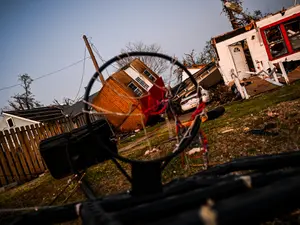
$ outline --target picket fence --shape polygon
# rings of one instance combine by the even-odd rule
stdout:
[[[85,117],[78,117],[76,123],[70,119],[64,119],[51,124],[38,124],[22,127],[13,128],[4,131],[0,131],[0,187],[16,182],[19,184],[32,180],[47,170],[46,166],[39,152],[39,144],[41,140],[66,132],[68,132],[75,128],[85,125]],[[92,121],[96,120],[96,117],[92,117]]]

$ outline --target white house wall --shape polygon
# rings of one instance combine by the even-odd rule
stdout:
[[[148,86],[148,89],[146,89],[143,87],[146,91],[149,91],[153,85],[153,84],[142,75],[136,70],[134,68],[130,67],[129,67],[124,71],[134,80],[136,80],[137,76],[138,77],[144,81]]]
[[[234,64],[233,59],[228,46],[243,40],[247,40],[250,52],[256,72],[258,72],[262,69],[266,70],[270,68],[268,55],[265,47],[262,41],[262,38],[260,32],[260,28],[264,27],[269,24],[271,24],[300,12],[300,4],[298,6],[291,8],[286,11],[284,17],[279,13],[275,15],[267,17],[261,20],[256,23],[258,28],[249,31],[229,39],[222,42],[216,44],[216,48],[218,52],[219,58],[219,62],[220,70],[222,74],[224,81],[227,84],[233,80],[231,76],[231,71],[233,68],[235,75],[237,72]],[[294,54],[271,61],[271,63],[276,63],[280,61],[300,60],[300,52]],[[256,60],[263,63],[259,65],[261,69],[259,69]],[[252,37],[254,34],[254,40]]]
[[[259,34],[256,30],[252,30],[224,41],[216,44],[216,48],[217,48],[220,60],[219,61],[219,65],[223,74],[223,78],[225,83],[227,84],[233,80],[231,76],[231,70],[233,69],[235,74],[237,74],[237,72],[234,64],[233,59],[228,46],[240,41],[245,40],[247,41],[248,45],[256,71],[258,71],[258,64],[254,61],[258,60],[263,62],[263,67],[265,70],[270,67],[269,66],[266,62],[268,61],[268,56],[265,49],[264,45],[260,42],[259,35]],[[252,36],[254,36],[254,39],[252,39]]]
[[[276,14],[272,16],[272,15],[269,16],[256,22],[257,26],[261,28],[273,23],[289,17],[295,14],[300,12],[300,5],[299,5],[292,7],[286,10],[284,15],[282,17],[281,13]]]
[[[0,131],[4,130],[7,126],[6,119],[5,121],[4,117],[0,116]]]
[[[184,81],[189,78],[188,74],[184,71],[183,70],[182,77],[182,81]],[[192,75],[199,71],[201,69],[198,68],[196,69],[188,69],[188,70]]]
[[[292,7],[286,10],[283,16],[282,15],[281,13],[276,14],[272,16],[269,16],[261,20],[256,22],[258,28],[262,28],[268,25],[290,17],[300,12],[300,5],[296,5],[298,6]],[[290,55],[271,61],[273,63],[277,63],[281,61],[287,61],[296,60],[300,60],[300,52],[298,52],[291,55]]]
[[[14,126],[13,128],[25,126],[35,124],[39,124],[39,122],[37,121],[29,120],[21,117],[13,116],[15,115],[4,114],[3,112],[3,119],[0,125],[0,130],[3,130],[10,129],[7,123],[6,122],[7,119],[11,118],[13,120]]]
[[[271,61],[273,64],[276,63],[284,61],[291,61],[300,60],[300,52],[296,52],[298,53],[295,53],[291,55],[286,56],[275,60]]]

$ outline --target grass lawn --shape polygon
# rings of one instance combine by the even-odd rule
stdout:
[[[300,81],[296,83],[248,100],[231,103],[225,106],[226,110],[225,114],[221,118],[203,124],[203,128],[209,139],[209,149],[210,161],[216,164],[223,163],[233,159],[245,156],[273,153],[288,151],[299,149],[300,143]],[[48,173],[32,181],[2,193],[0,193],[0,208],[10,208],[49,205],[55,197],[65,186],[69,178],[58,180],[53,179]],[[97,195],[102,196],[123,191],[130,189],[129,183],[125,178],[110,161],[94,166],[88,170],[86,175],[91,183]],[[182,168],[179,157],[177,157],[169,164],[163,173],[163,182],[167,182],[176,177],[188,176],[202,169],[201,167],[197,167],[198,162],[191,162],[195,165],[188,168]],[[127,157],[140,158],[143,156],[148,144],[146,139],[137,144],[138,140],[144,137],[138,133],[135,137],[131,137],[120,144],[121,149],[125,149],[124,153]],[[165,124],[160,124],[148,129],[148,134],[152,147],[154,147],[164,140],[168,139],[169,134]],[[53,205],[73,202],[85,199],[83,193],[77,188],[74,182],[56,201]],[[270,131],[279,133],[277,136],[268,136],[256,135],[248,133],[249,130],[262,128],[267,124],[276,124]],[[122,164],[129,172],[129,165]],[[168,148],[168,142],[165,143],[165,148]]]

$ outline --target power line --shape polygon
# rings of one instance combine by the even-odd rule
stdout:
[[[33,79],[33,81],[35,81],[46,77],[57,73],[67,69],[80,63],[83,61],[84,61],[88,58],[89,58],[91,57],[86,57],[82,59],[69,65],[62,68],[58,70],[45,74]],[[0,87],[0,91],[6,90],[17,86],[18,86],[22,85],[20,84],[21,83],[17,84],[1,88]]]
[[[83,67],[82,74],[80,84],[80,85],[75,98],[74,97],[74,102],[75,102],[79,99],[77,99],[79,95],[83,82],[83,78],[85,74],[85,67],[86,59],[85,61],[86,57],[86,48],[85,46],[84,55]]]
[[[105,60],[104,59],[100,54],[96,46],[90,41],[90,43],[94,51],[102,62],[103,63],[104,63],[107,61]],[[113,67],[118,70],[119,68],[112,64]]]
[[[22,85],[20,84],[17,84],[9,86],[1,88],[0,87],[0,91],[1,91],[12,88],[18,86]]]

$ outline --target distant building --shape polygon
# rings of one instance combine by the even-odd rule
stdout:
[[[12,128],[16,128],[18,127],[30,125],[35,124],[39,124],[40,122],[24,118],[10,114],[5,113],[2,113],[1,117],[0,115],[0,131],[8,130]]]
[[[36,108],[27,110],[23,110],[3,111],[2,114],[2,119],[0,116],[0,131],[1,131],[13,128],[35,124],[44,123],[55,123],[59,120],[64,118],[64,114],[63,114],[61,109],[57,107],[39,107],[41,108]]]
[[[188,70],[192,75],[195,79],[197,83],[203,87],[204,89],[208,89],[222,82],[222,76],[218,68],[214,62],[212,62],[206,65],[203,65],[197,69],[193,68],[187,68]],[[196,93],[195,86],[189,77],[186,77],[180,84],[176,85],[177,86],[173,88],[173,95],[175,95],[175,100],[183,98],[188,96],[192,94],[192,93]],[[183,75],[187,75],[184,71]]]

